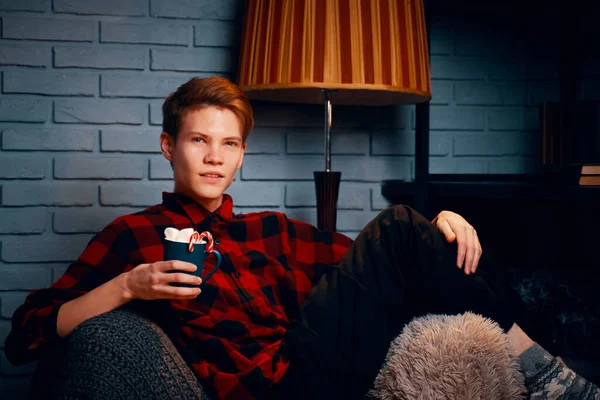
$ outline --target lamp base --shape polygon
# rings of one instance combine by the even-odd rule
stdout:
[[[341,179],[341,172],[323,171],[315,171],[314,174],[317,202],[317,228],[324,231],[336,231],[337,205],[340,181]]]

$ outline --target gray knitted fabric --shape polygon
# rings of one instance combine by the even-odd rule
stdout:
[[[59,373],[49,398],[65,400],[78,399],[191,399],[209,400],[192,372],[165,333],[153,322],[133,312],[123,309],[118,309],[91,319],[80,325],[71,335],[67,343],[63,369]]]

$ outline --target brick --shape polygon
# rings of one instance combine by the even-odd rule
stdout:
[[[232,196],[235,206],[250,207],[278,207],[283,204],[283,188],[279,183],[259,182],[242,182],[239,181],[234,183],[225,191]]]
[[[41,18],[14,17],[3,19],[2,30],[2,39],[26,39],[50,41],[92,42],[96,38],[97,26],[96,21],[58,18]]]
[[[407,130],[414,129],[414,123],[415,105],[406,105],[402,106],[380,107],[369,109],[368,113],[370,121],[365,121],[364,126],[368,126],[371,131],[378,130]]]
[[[381,182],[382,180],[393,179],[407,179],[411,173],[412,157],[370,157],[367,162],[366,168],[362,167],[363,171],[358,179],[373,182]]]
[[[488,132],[486,133],[464,133],[454,138],[454,147],[453,152],[454,156],[510,156],[518,154],[521,144],[521,134],[518,132],[508,132],[494,133]]]
[[[47,174],[48,164],[47,160],[42,158],[29,156],[23,156],[3,155],[0,159],[0,179],[41,179],[45,178]]]
[[[90,129],[28,129],[20,128],[17,130],[9,130],[3,131],[2,138],[2,148],[5,150],[39,150],[62,151],[85,151],[89,152],[93,151],[98,131]]]
[[[393,131],[374,131],[371,135],[371,155],[400,155],[407,156],[414,155],[415,151],[415,131],[408,132],[404,130],[395,130]],[[450,154],[452,147],[452,143],[451,136],[446,132],[430,132],[429,154],[436,156],[444,156]]]
[[[456,107],[450,106],[446,107],[440,106],[431,106],[430,111],[430,130],[481,130],[485,128],[485,107],[475,107],[471,106],[465,107]]]
[[[455,85],[455,103],[459,105],[524,105],[526,101],[526,86],[523,84],[509,84],[505,83],[499,84],[489,84],[477,82],[457,82]]]
[[[339,233],[344,235],[348,237],[352,240],[356,240],[357,237],[360,232],[361,231],[343,231],[337,230],[338,232]]]
[[[46,122],[48,118],[51,105],[51,102],[47,100],[35,99],[12,99],[0,98],[0,122]]]
[[[488,112],[488,128],[491,130],[522,130],[525,126],[525,107],[515,107],[507,108],[503,107],[501,108],[490,108]]]
[[[5,71],[3,74],[3,93],[15,93],[34,94],[63,96],[67,95],[72,96],[93,96],[97,93],[98,81],[98,76],[94,75],[70,72],[68,73],[43,72],[21,72]]]
[[[459,79],[480,80],[484,79],[487,66],[489,61],[485,58],[469,57],[431,56],[430,60],[431,76],[432,80],[437,79]]]
[[[325,135],[323,131],[318,131],[314,129],[288,129],[287,138],[287,154],[325,154],[324,143],[324,139]],[[336,131],[332,136],[332,141],[331,150],[332,154],[359,155],[367,154],[369,147],[369,134],[351,131],[340,132]]]
[[[143,70],[147,63],[146,59],[147,50],[140,48],[117,48],[104,46],[99,47],[54,46],[54,67],[59,68],[76,68],[109,69]]]
[[[139,73],[127,74],[103,74],[101,81],[101,95],[104,97],[127,97],[150,98],[158,98],[164,100],[170,93],[174,91],[181,85],[193,77],[204,76],[208,76],[213,74],[201,74],[172,76],[161,76],[157,73],[145,75]]]
[[[458,158],[448,157],[431,157],[429,165],[430,169],[430,173],[435,174],[483,174],[487,173],[487,159],[483,158],[467,157]]]
[[[232,50],[225,48],[217,48],[203,47],[205,48],[185,49],[160,49],[156,48],[151,50],[151,61],[150,66],[152,71],[162,71],[215,72],[228,72],[233,71],[236,64],[235,54]]]
[[[369,193],[368,185],[346,182],[341,182],[339,190],[337,209],[343,209],[362,210],[368,208],[367,201]],[[316,207],[316,191],[314,183],[304,182],[295,182],[286,185],[285,204],[286,207]]]
[[[58,279],[64,275],[68,268],[69,264],[67,263],[68,264],[64,264],[53,266],[52,269],[52,283],[56,282]]]
[[[442,22],[439,20],[432,19],[429,23],[430,33],[430,38],[429,42],[431,55],[450,55],[453,53],[454,31],[454,27],[452,23]]]
[[[51,283],[51,268],[46,265],[10,265],[0,267],[0,291],[13,290],[31,290],[48,287]]]
[[[102,152],[122,152],[145,153],[161,153],[159,140],[160,131],[155,129],[127,131],[125,130],[111,130],[101,130],[101,143],[100,147]]]
[[[82,156],[63,156],[54,159],[54,179],[143,179],[146,161],[142,159],[129,156],[121,157],[116,157],[98,156],[94,157]]]
[[[0,46],[0,65],[7,66],[45,67],[49,65],[51,61],[51,51],[49,46],[33,44],[22,44],[2,43]]]
[[[317,212],[316,208],[289,208],[282,211],[286,214],[288,218],[300,221],[305,222],[314,226],[317,226]]]
[[[174,180],[173,171],[170,164],[168,160],[163,157],[155,157],[150,160],[150,169],[149,178],[152,180]]]
[[[162,105],[164,101],[154,101],[149,104],[150,118],[150,125],[158,125],[162,126]]]
[[[0,354],[0,373],[13,377],[17,375],[32,375],[35,371],[37,367],[39,362],[33,362],[17,366],[14,365],[9,362],[4,353]]]
[[[243,11],[243,3],[238,0],[224,0],[220,1],[208,0],[173,0],[166,2],[159,0],[150,0],[151,16],[156,17],[191,19],[208,19],[227,20],[240,19]]]
[[[54,232],[59,233],[97,233],[110,223],[119,217],[139,211],[139,209],[108,207],[100,208],[79,208],[59,209],[54,212],[53,225]]]
[[[41,233],[45,231],[46,227],[47,214],[45,209],[41,208],[20,208],[16,209],[4,208],[0,208],[0,221],[3,221],[0,225],[0,234],[20,234]],[[0,282],[0,291],[2,286]]]
[[[308,155],[309,156],[296,156],[246,155],[242,172],[242,180],[314,180],[314,176],[313,171],[324,170],[324,157]],[[339,156],[332,159],[332,170],[342,172],[342,180],[360,180],[364,178],[365,174],[365,157],[345,156]]]
[[[163,182],[140,183],[122,182],[113,182],[102,184],[100,188],[100,204],[106,206],[126,206],[143,207],[158,204],[162,202],[162,191],[173,192],[173,183],[168,181]]]
[[[84,15],[135,16],[143,16],[147,14],[148,5],[146,0],[54,0],[54,4],[53,11],[57,13],[64,13]]]
[[[336,229],[340,231],[359,231],[363,229],[377,214],[377,212],[369,211],[345,210],[338,210],[337,214],[337,218]]]
[[[509,81],[532,81],[539,80],[558,79],[558,64],[551,60],[522,60],[508,59],[503,62],[489,63],[489,69],[488,76],[490,80]]]
[[[37,239],[35,242],[35,251],[31,251],[31,244],[28,240],[18,239],[4,239],[2,245],[2,260],[6,262],[71,262],[77,259],[86,247],[93,235],[70,235],[56,236],[51,238]]]
[[[505,157],[507,156],[501,158],[488,160],[488,173],[493,174],[521,174],[537,172],[538,168],[535,158],[517,156],[513,157]]]
[[[113,124],[140,125],[146,120],[146,109],[145,104],[129,100],[128,101],[111,99],[80,99],[78,100],[58,100],[54,102],[54,122],[59,123],[80,123],[103,124]]]
[[[451,103],[453,99],[453,83],[448,81],[433,80],[431,83],[432,87],[432,95],[431,104],[440,105],[447,105]]]
[[[524,126],[524,130],[531,131],[539,131],[540,117],[539,115],[540,109],[536,106],[526,108],[525,113]]]
[[[199,46],[235,47],[239,45],[239,38],[238,31],[235,23],[225,21],[203,20],[194,24],[194,45]]]
[[[54,206],[88,206],[94,204],[97,194],[97,189],[96,184],[85,182],[38,182],[34,183],[24,182],[8,182],[2,184],[2,204],[5,206],[35,206],[39,205]]]
[[[15,291],[9,292],[0,293],[0,316],[6,318],[11,318],[14,313],[19,306],[23,304],[27,296],[28,292],[22,291]]]
[[[518,28],[511,32],[512,24],[502,24],[498,21],[484,20],[480,19],[476,22],[462,23],[454,25],[456,29],[455,36],[455,54],[459,55],[496,56],[501,53],[505,57],[522,57],[526,54],[527,46],[527,41],[518,36],[523,33]]]
[[[30,0],[26,1],[18,0],[2,0],[0,3],[0,11],[21,11],[38,12],[42,12],[46,11],[49,1],[47,0]]]
[[[316,127],[322,130],[324,129],[324,113],[322,105],[293,104],[288,104],[264,102],[257,102],[253,104],[255,119],[255,126],[260,127],[292,127],[296,128],[305,127]],[[364,107],[344,106],[334,106],[332,113],[332,129],[335,131],[342,128],[351,128],[365,126],[369,126],[380,116],[384,117],[390,113],[390,107],[379,107],[371,108],[366,113]],[[403,109],[403,107],[393,107],[392,110],[399,109]]]
[[[255,127],[247,138],[247,146],[245,154],[280,154],[284,152],[285,144],[285,128]]]
[[[560,102],[560,84],[559,80],[551,80],[553,81],[537,82],[529,83],[528,94],[529,99],[529,103],[536,106],[543,102]]]
[[[6,340],[6,338],[10,332],[11,330],[11,321],[9,320],[4,320],[0,319],[0,348],[4,348],[4,344]],[[1,392],[4,393],[6,392]]]
[[[100,42],[105,43],[121,43],[144,44],[169,45],[176,45],[187,46],[190,26],[179,21],[142,22],[130,21],[123,22],[119,21],[103,21],[101,24]]]
[[[384,197],[381,193],[381,187],[376,188],[378,189],[371,189],[371,209],[379,211],[379,210],[383,210],[390,206],[391,202]]]

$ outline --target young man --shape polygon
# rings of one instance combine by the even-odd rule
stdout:
[[[190,80],[167,98],[163,106],[163,131],[159,137],[163,155],[173,166],[175,185],[173,193],[163,193],[163,203],[137,213],[118,218],[97,234],[79,258],[51,288],[33,291],[13,316],[13,329],[7,339],[5,350],[10,361],[17,364],[36,359],[45,349],[66,338],[82,322],[131,302],[145,308],[164,328],[205,389],[217,399],[282,398],[361,398],[370,388],[386,354],[390,342],[413,317],[427,312],[454,313],[471,310],[496,320],[506,331],[516,353],[530,352],[528,359],[537,360],[527,372],[537,379],[538,368],[552,364],[536,362],[546,355],[521,331],[503,305],[480,278],[473,276],[482,253],[475,231],[462,217],[446,211],[430,223],[409,207],[397,206],[387,209],[365,227],[354,242],[339,233],[320,232],[314,227],[272,211],[235,216],[231,197],[225,194],[242,162],[253,120],[251,105],[242,91],[228,80],[216,77]],[[163,261],[163,233],[166,227],[210,231],[223,258],[222,268],[200,287],[188,288],[170,286],[171,281],[199,285],[202,279],[182,272],[193,272],[197,266],[179,261]],[[208,257],[206,271],[211,271],[215,260]],[[464,274],[455,266],[464,267]]]

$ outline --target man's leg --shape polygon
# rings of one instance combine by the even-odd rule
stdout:
[[[370,388],[385,358],[390,342],[400,333],[403,326],[416,316],[428,313],[454,314],[469,310],[495,320],[507,331],[513,324],[512,316],[506,310],[502,301],[490,290],[479,272],[475,275],[467,276],[455,266],[456,246],[447,242],[430,222],[410,208],[401,206],[387,208],[363,229],[339,265],[330,269],[316,284],[302,307],[302,321],[290,328],[283,347],[292,355],[292,365],[302,365],[303,372],[295,372],[297,377],[318,374],[319,389],[310,389],[315,393],[324,393],[330,388],[335,388],[338,397],[361,398]]]
[[[565,390],[575,390],[580,398],[595,398],[596,388],[567,369],[558,370],[553,362],[540,365],[540,359],[551,357],[538,346],[516,325],[504,299],[496,294],[484,280],[485,268],[483,263],[476,275],[467,276],[455,266],[456,246],[448,243],[431,223],[412,209],[402,206],[395,206],[385,210],[362,230],[338,267],[330,269],[317,283],[302,308],[302,320],[290,329],[284,345],[294,359],[288,379],[305,384],[304,394],[314,398],[318,395],[348,398],[361,398],[371,386],[386,356],[389,344],[412,318],[428,313],[453,314],[471,311],[495,320],[508,334],[509,343],[520,358],[522,368],[532,391],[539,390],[538,399],[548,399],[548,388],[569,385]],[[549,377],[547,373],[552,367],[556,377]]]

